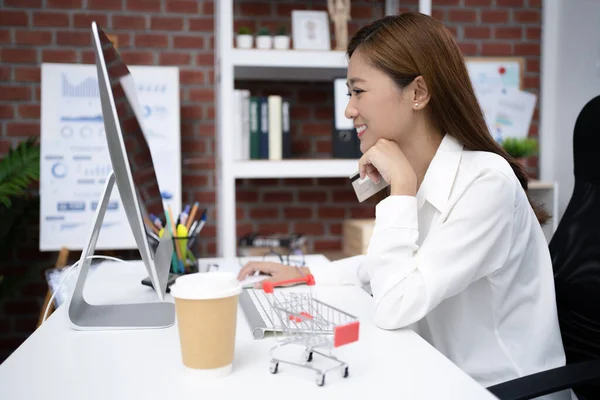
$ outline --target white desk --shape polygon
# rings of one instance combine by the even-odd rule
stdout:
[[[160,330],[85,332],[69,329],[63,305],[0,366],[0,395],[6,399],[78,399],[176,399],[180,400],[205,398],[226,399],[262,398],[269,394],[286,399],[313,399],[328,398],[365,399],[369,398],[486,400],[495,398],[411,330],[384,331],[374,326],[371,315],[372,298],[358,287],[321,287],[314,290],[316,297],[359,317],[361,325],[359,341],[337,349],[335,354],[349,363],[350,376],[344,380],[334,372],[327,375],[325,386],[317,387],[312,372],[283,365],[275,376],[269,372],[269,351],[274,339],[254,340],[244,316],[239,311],[234,366],[231,376],[203,382],[181,363],[177,326]],[[153,291],[139,283],[146,275],[141,263],[127,265],[121,264],[102,265],[91,275],[84,293],[89,301],[100,304],[112,301],[130,302],[153,298]],[[221,269],[240,269],[237,260],[210,260],[218,262]],[[320,257],[311,257],[307,263],[317,263]]]

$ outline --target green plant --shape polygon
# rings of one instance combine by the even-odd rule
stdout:
[[[241,26],[238,30],[238,34],[241,35],[250,35],[251,33],[251,31],[249,27],[245,26]]]
[[[281,25],[283,26],[280,26],[277,32],[277,35],[280,36],[285,36],[287,33],[287,29],[285,25]]]
[[[270,29],[266,27],[262,27],[258,30],[257,35],[260,36],[270,36],[271,34]]]
[[[6,260],[9,250],[13,248],[15,242],[22,239],[26,225],[22,223],[33,210],[39,210],[38,197],[32,202],[30,196],[26,196],[29,185],[39,179],[40,163],[40,148],[36,138],[28,138],[20,143],[0,160],[0,218],[2,222],[0,226],[0,259]],[[23,276],[12,276],[5,277],[0,274],[0,305],[5,297],[13,293],[37,272],[29,269]]]
[[[30,138],[18,144],[16,148],[9,150],[9,152],[0,162],[0,203],[9,209],[11,206],[11,197],[16,197],[23,196],[26,192],[27,187],[34,181],[39,180],[39,171],[40,149],[36,138]]]
[[[537,154],[537,140],[533,138],[507,138],[502,140],[502,146],[512,157],[517,158],[525,158]]]

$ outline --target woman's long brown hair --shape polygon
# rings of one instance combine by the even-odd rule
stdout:
[[[492,152],[501,156],[509,163],[526,193],[528,189],[528,177],[520,163],[507,153],[491,135],[486,125],[483,113],[475,95],[462,53],[452,35],[438,20],[420,13],[405,13],[398,15],[385,17],[373,22],[359,30],[350,41],[347,52],[349,59],[357,49],[375,67],[388,74],[401,89],[418,77],[422,76],[431,95],[427,111],[434,126],[442,132],[451,134],[469,150]],[[539,222],[544,225],[550,217],[544,210],[529,199],[531,205]]]

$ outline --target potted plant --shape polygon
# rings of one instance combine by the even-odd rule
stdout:
[[[271,49],[272,47],[273,38],[272,37],[270,31],[267,27],[261,27],[257,33],[256,42],[256,47],[259,49]]]
[[[243,26],[238,29],[238,33],[236,36],[236,47],[243,49],[251,49],[253,46],[253,37],[250,28]]]
[[[290,48],[290,38],[286,33],[286,28],[285,26],[281,26],[278,31],[277,35],[274,36],[274,48],[280,50],[286,50]]]
[[[537,139],[527,137],[523,138],[517,138],[511,137],[503,139],[502,143],[502,147],[513,157],[519,161],[524,167],[527,165],[527,159],[537,153]]]

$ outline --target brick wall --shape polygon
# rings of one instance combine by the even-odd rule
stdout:
[[[0,157],[27,135],[39,135],[40,98],[40,63],[45,62],[94,63],[89,25],[94,19],[109,33],[118,34],[119,49],[128,64],[177,65],[181,71],[182,159],[187,160],[183,168],[184,201],[198,200],[209,208],[209,220],[197,253],[212,256],[216,250],[214,216],[215,187],[214,158],[214,24],[213,20],[214,2],[207,0],[4,0],[0,13]],[[301,231],[310,235],[310,250],[317,251],[341,248],[341,222],[348,217],[373,217],[373,204],[359,206],[345,179],[274,179],[270,180],[239,180],[237,186],[239,234],[252,230],[280,232]],[[525,89],[539,93],[540,38],[541,0],[433,0],[433,15],[444,22],[455,34],[465,55],[502,56],[518,55],[526,57]],[[0,311],[0,363],[34,330],[45,289],[40,268],[52,266],[57,254],[37,252],[38,233],[37,216],[34,210],[23,233],[23,237],[8,259],[0,260],[0,274],[15,276],[30,274],[34,277],[6,301]],[[279,93],[289,98],[292,106],[294,153],[300,156],[326,156],[330,151],[330,128],[332,124],[332,88],[329,84],[282,82],[236,82],[236,88],[248,88],[255,94]],[[325,0],[301,1],[297,0],[265,1],[235,0],[235,26],[242,24],[257,28],[263,25],[276,27],[283,23],[290,25],[289,16],[292,9],[325,9]],[[353,0],[350,34],[370,20],[383,16],[384,0]],[[417,10],[417,0],[402,0],[402,10]],[[118,252],[122,258],[136,258],[135,252]],[[537,110],[530,135],[537,135]],[[72,261],[79,256],[75,251]]]

